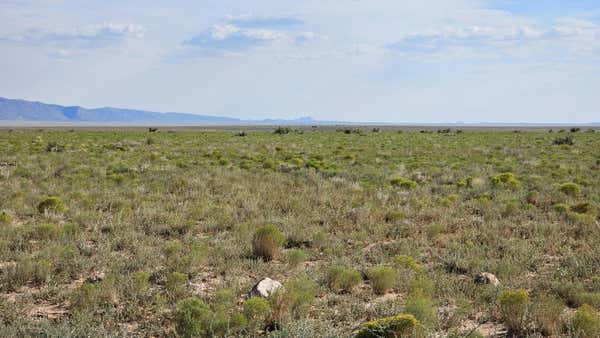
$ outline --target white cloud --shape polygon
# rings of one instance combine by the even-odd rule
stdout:
[[[113,43],[119,42],[129,38],[135,39],[139,39],[143,38],[146,31],[143,26],[131,23],[124,23],[106,22],[101,24],[76,27],[69,30],[61,30],[41,28],[30,29],[22,34],[4,36],[0,38],[1,40],[27,44],[38,45],[50,44],[59,45],[64,48],[91,48],[104,46]]]
[[[408,55],[423,54],[444,54],[451,55],[451,51],[460,50],[464,52],[463,56],[467,58],[471,56],[492,51],[507,53],[516,52],[525,52],[529,51],[539,56],[541,53],[554,51],[558,48],[563,48],[562,54],[583,49],[581,47],[593,45],[599,46],[600,26],[590,22],[567,19],[557,20],[554,25],[548,28],[533,28],[529,26],[508,27],[504,26],[483,26],[449,27],[422,33],[410,34],[396,42],[388,45],[389,50]]]

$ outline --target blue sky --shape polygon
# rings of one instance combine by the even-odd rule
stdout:
[[[200,0],[145,1],[129,0],[0,0],[0,96],[91,107],[111,106],[159,111],[175,111],[258,119],[308,116],[329,120],[403,122],[501,121],[506,122],[600,122],[600,4],[598,0],[424,0],[420,1],[374,0]]]

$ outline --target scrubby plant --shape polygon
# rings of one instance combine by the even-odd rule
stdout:
[[[570,324],[571,333],[576,337],[596,337],[600,336],[600,315],[597,310],[589,305],[585,304],[580,306],[576,312],[571,319]]]
[[[253,251],[256,256],[261,258],[267,261],[271,260],[276,257],[280,250],[285,240],[284,236],[278,228],[274,225],[265,225],[265,226],[258,228],[254,234],[252,242]]]
[[[574,138],[570,135],[563,137],[559,137],[555,139],[554,138],[553,144],[556,145],[567,145],[571,146],[575,144],[575,142]]]
[[[521,331],[523,328],[523,322],[529,306],[529,295],[527,291],[522,289],[516,290],[507,290],[502,293],[499,298],[498,301],[499,310],[505,323],[510,330],[517,332]]]
[[[335,265],[328,268],[326,275],[326,283],[330,289],[336,292],[351,292],[362,280],[360,272],[352,269],[346,268],[342,266]]]
[[[293,267],[295,267],[299,265],[305,261],[307,257],[307,255],[305,251],[301,249],[291,249],[287,252],[286,256],[286,260],[289,265]]]
[[[173,299],[173,300],[181,298],[187,293],[186,287],[187,279],[188,281],[188,276],[182,273],[176,272],[171,272],[167,277],[165,284],[165,289],[169,298]]]
[[[390,180],[390,184],[395,187],[400,187],[406,189],[412,189],[417,187],[418,183],[414,181],[401,177],[395,177]]]
[[[64,152],[65,149],[64,146],[63,146],[59,144],[55,141],[51,141],[47,143],[46,148],[45,147],[46,152]]]
[[[366,272],[366,275],[372,286],[373,290],[376,294],[383,294],[387,293],[390,289],[394,287],[398,280],[398,272],[394,268],[383,266],[369,268]]]
[[[8,224],[12,223],[13,219],[13,216],[9,213],[7,211],[3,211],[1,212],[0,213],[0,224]]]
[[[531,307],[531,316],[537,331],[542,333],[545,336],[556,336],[560,334],[561,326],[561,318],[564,308],[564,304],[559,300],[550,296],[541,296],[534,300]]]
[[[266,299],[259,297],[253,297],[243,302],[243,312],[245,316],[248,320],[252,322],[259,323],[263,322],[271,312],[271,308],[270,304]]]
[[[379,319],[363,324],[359,332],[356,336],[356,338],[380,338],[413,337],[418,338],[425,337],[425,331],[423,326],[413,315],[407,314],[403,314],[395,316]]]
[[[419,273],[423,272],[423,267],[412,257],[404,255],[399,255],[394,258],[394,262],[400,267],[411,270],[417,273]]]
[[[52,240],[57,238],[61,235],[61,230],[59,226],[55,224],[48,224],[42,223],[44,224],[39,224],[35,225],[31,228],[29,238],[36,240]]]
[[[588,202],[580,202],[570,207],[570,210],[577,213],[582,214],[590,213],[593,209],[592,205]]]
[[[566,195],[573,197],[578,197],[581,193],[581,188],[578,184],[570,182],[568,182],[560,185],[559,190]]]
[[[437,309],[434,304],[431,298],[421,286],[417,286],[410,292],[409,296],[406,301],[405,306],[405,312],[412,315],[417,319],[424,324],[429,327],[435,326],[437,323]]]
[[[512,173],[506,172],[508,173],[503,173],[493,176],[491,179],[492,184],[496,187],[507,187],[516,188],[520,186],[521,182],[517,179],[516,178],[513,173]]]
[[[210,323],[211,311],[207,304],[195,297],[191,297],[182,300],[177,303],[175,315],[176,330],[179,336],[187,338],[200,337],[207,335],[208,331],[207,323]]]
[[[568,205],[563,203],[556,203],[558,204],[554,204],[552,207],[553,210],[558,213],[563,214],[567,213],[569,210],[570,209]]]
[[[48,196],[50,197],[44,197],[39,203],[38,202],[37,209],[39,213],[53,212],[63,212],[65,208],[63,201],[60,198],[52,196]]]

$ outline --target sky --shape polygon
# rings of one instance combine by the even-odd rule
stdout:
[[[600,0],[422,0],[418,1],[378,0],[174,0],[169,1],[125,0],[0,0],[0,97],[14,98],[93,108],[107,106],[169,112],[184,112],[250,119],[311,117],[321,120],[377,122],[600,122]]]

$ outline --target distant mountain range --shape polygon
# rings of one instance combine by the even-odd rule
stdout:
[[[334,121],[317,121],[310,117],[287,120],[283,119],[245,120],[227,117],[168,112],[164,113],[107,107],[91,109],[75,106],[64,106],[23,100],[0,98],[0,122],[33,123],[100,124],[138,124],[148,125],[152,124],[175,125],[186,124],[209,125],[298,125],[325,124],[334,124],[339,123]]]
[[[0,125],[15,124],[65,124],[110,125],[256,125],[370,125],[434,126],[453,126],[457,127],[466,126],[494,127],[529,126],[567,126],[572,125],[600,127],[600,122],[584,123],[516,123],[494,122],[467,123],[463,122],[445,123],[403,123],[357,122],[330,121],[316,120],[310,117],[304,117],[296,119],[276,119],[248,120],[217,116],[169,112],[165,113],[107,107],[91,109],[75,106],[65,106],[15,99],[0,98]]]

